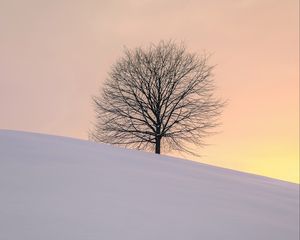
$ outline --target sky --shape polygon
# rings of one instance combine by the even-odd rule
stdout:
[[[179,156],[214,165],[299,183],[299,0],[214,0],[210,1],[200,0],[84,0],[47,0],[0,0],[0,129],[10,129],[44,133],[87,139],[94,120],[94,113],[91,96],[97,94],[106,77],[111,65],[121,56],[125,46],[131,48],[172,39],[178,42],[185,41],[188,51],[200,54],[205,51],[212,54],[210,63],[215,66],[214,77],[217,88],[216,95],[229,100],[222,117],[222,126],[217,130],[221,133],[207,139],[208,146],[197,151],[203,156],[199,158],[183,155]]]

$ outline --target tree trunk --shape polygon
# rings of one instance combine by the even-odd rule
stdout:
[[[156,136],[155,148],[155,152],[156,154],[160,154],[161,140],[162,139],[158,136],[157,138]]]

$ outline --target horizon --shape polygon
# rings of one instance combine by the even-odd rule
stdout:
[[[114,148],[118,149],[122,149],[132,151],[136,151],[145,153],[150,154],[154,154],[153,152],[135,149],[122,146],[114,145],[113,144],[97,142],[87,139],[73,137],[61,135],[45,134],[47,133],[37,132],[27,131],[8,129],[0,129],[0,132],[3,131],[19,133],[24,134],[34,134],[43,136],[63,138],[79,141],[88,142],[101,145],[105,145]],[[186,158],[183,157],[185,156],[164,154],[162,153],[157,156],[168,157],[184,161],[190,161],[196,163],[218,168],[227,170],[244,174],[248,174],[254,176],[281,181],[289,183],[298,184],[299,186],[299,182],[295,181],[295,182],[277,178],[272,177],[258,174],[257,173],[249,172],[231,168],[214,165],[208,163],[195,160]]]

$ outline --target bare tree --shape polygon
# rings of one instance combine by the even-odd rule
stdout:
[[[137,48],[133,50],[126,49],[124,57],[120,59],[113,65],[100,95],[93,98],[97,117],[94,130],[90,134],[91,138],[100,142],[128,146],[139,149],[153,150],[160,155],[162,147],[165,150],[177,150],[193,153],[187,145],[191,143],[198,145],[204,145],[203,140],[218,123],[218,117],[221,112],[223,102],[213,96],[214,88],[212,76],[212,66],[208,65],[208,55],[199,56],[188,53],[182,44],[178,46],[173,41],[167,42],[161,41],[156,45],[152,44],[147,48]]]

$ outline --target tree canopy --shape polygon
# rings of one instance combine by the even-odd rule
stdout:
[[[215,87],[212,75],[213,66],[208,64],[208,56],[188,53],[184,45],[178,45],[172,41],[166,42],[162,41],[157,44],[152,44],[147,48],[125,49],[124,54],[112,67],[99,95],[93,97],[96,114],[96,123],[90,134],[91,138],[96,141],[113,144],[127,146],[139,149],[153,150],[157,153],[170,150],[177,150],[193,153],[189,144],[203,145],[205,137],[212,133],[213,128],[219,124],[218,118],[221,113],[224,102],[214,96]]]

